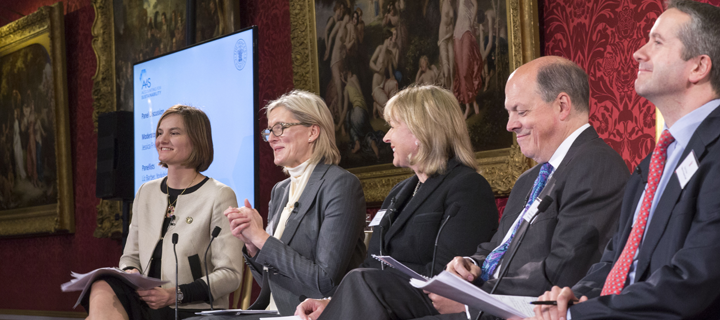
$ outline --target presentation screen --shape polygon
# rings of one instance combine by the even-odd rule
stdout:
[[[134,110],[134,180],[135,194],[143,183],[167,176],[167,169],[158,165],[158,153],[155,146],[155,135],[157,123],[164,111],[176,104],[189,105],[203,110],[211,122],[214,152],[214,160],[209,168],[202,173],[227,185],[235,191],[239,205],[246,197],[255,205],[257,154],[256,137],[259,131],[256,127],[257,111],[256,26],[219,38],[198,44],[188,48],[135,64],[133,68]]]

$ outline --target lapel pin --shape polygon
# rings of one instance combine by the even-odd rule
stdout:
[[[188,217],[187,219],[186,217],[186,222],[187,224],[191,224],[193,222],[193,218],[192,217]]]

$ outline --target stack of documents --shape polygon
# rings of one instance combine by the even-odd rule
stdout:
[[[79,274],[71,271],[71,275],[74,279],[61,285],[62,292],[83,291],[75,304],[74,308],[78,306],[88,291],[93,282],[100,277],[107,276],[118,278],[133,288],[138,289],[149,289],[160,286],[169,282],[158,279],[147,277],[137,273],[127,273],[117,268],[99,268],[85,274]]]
[[[396,260],[390,256],[380,256],[372,254],[371,256],[382,263],[389,266],[394,268],[400,271],[414,279],[423,280],[428,280],[431,279],[418,273]]]
[[[533,306],[529,303],[538,299],[536,297],[528,296],[517,296],[491,295],[469,282],[449,272],[445,271],[432,278],[428,278],[416,272],[389,256],[379,256],[373,255],[374,258],[389,266],[393,267],[411,277],[410,284],[416,288],[431,292],[466,305],[472,308],[477,309],[501,318],[507,318],[516,317],[525,318],[534,316]]]
[[[196,312],[197,315],[241,315],[258,314],[262,314],[279,315],[278,311],[272,310],[254,310],[232,309],[227,309],[223,310],[211,310]],[[272,319],[277,319],[276,317]]]
[[[534,316],[533,307],[530,302],[537,300],[537,297],[514,296],[492,295],[487,293],[478,287],[447,271],[443,271],[442,273],[427,281],[415,279],[410,279],[410,284],[419,289],[428,291],[469,306],[501,318],[507,318],[516,317],[525,318]]]

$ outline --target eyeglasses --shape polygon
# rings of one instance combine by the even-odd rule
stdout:
[[[285,129],[293,126],[300,125],[308,126],[308,124],[304,123],[286,123],[280,122],[271,127],[268,128],[261,131],[261,135],[263,139],[263,141],[268,142],[269,140],[270,133],[271,133],[277,137],[279,137],[283,134],[284,130]]]

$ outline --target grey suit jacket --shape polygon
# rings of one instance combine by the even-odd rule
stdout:
[[[288,220],[281,239],[270,237],[260,252],[253,259],[243,250],[255,278],[260,284],[263,274],[263,267],[268,269],[267,275],[270,289],[281,315],[292,315],[300,302],[300,296],[320,298],[332,295],[346,273],[360,264],[365,256],[364,232],[366,209],[364,195],[359,181],[356,176],[335,165],[328,165],[321,162],[315,168],[298,202]],[[290,182],[289,178],[275,185],[272,191],[268,214],[268,231],[274,231],[282,211],[287,204]]]
[[[580,279],[594,262],[599,261],[605,245],[615,231],[625,184],[630,174],[622,158],[599,137],[591,126],[580,134],[547,184],[541,195],[548,194],[555,200],[546,211],[539,214],[529,226],[515,256],[510,265],[506,265],[507,253],[501,261],[501,268],[510,268],[495,292],[496,294],[536,296],[555,286],[570,286]],[[498,231],[490,242],[481,244],[473,258],[481,265],[487,255],[498,246],[524,207],[534,182],[540,171],[539,165],[524,173],[516,182],[501,220]],[[481,285],[485,291],[490,291],[497,280],[492,279]],[[516,236],[508,252],[518,245]]]

